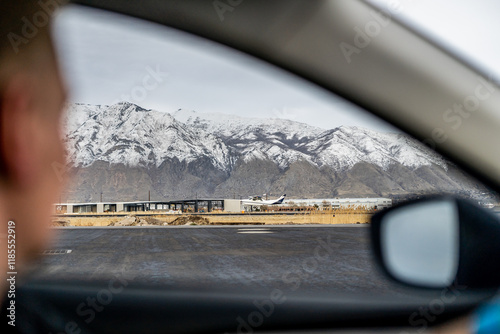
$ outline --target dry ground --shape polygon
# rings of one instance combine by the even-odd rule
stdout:
[[[230,214],[218,215],[202,214],[204,215],[186,214],[169,214],[149,213],[146,217],[140,216],[153,225],[183,225],[187,224],[196,225],[234,225],[238,224],[279,225],[310,224],[362,224],[369,223],[372,213],[365,210],[333,210],[329,211],[317,211],[287,215],[283,214],[267,215],[250,214],[238,215]],[[126,218],[126,216],[111,214],[96,217],[92,215],[82,214],[77,217],[58,216],[54,221],[53,226],[110,226],[117,225]]]

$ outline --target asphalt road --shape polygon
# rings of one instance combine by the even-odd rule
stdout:
[[[377,271],[373,262],[369,242],[369,227],[360,225],[352,226],[322,226],[301,227],[281,226],[190,227],[104,228],[68,228],[56,229],[58,237],[51,250],[71,250],[71,253],[43,256],[34,275],[37,279],[76,279],[83,280],[108,279],[113,276],[130,278],[137,282],[182,287],[211,287],[225,285],[236,285],[248,288],[282,288],[290,290],[305,289],[319,291],[398,293],[399,287],[389,282]]]

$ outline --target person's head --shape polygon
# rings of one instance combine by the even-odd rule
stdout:
[[[61,78],[50,34],[50,15],[60,3],[60,0],[13,0],[0,2],[2,17],[0,24],[0,194],[1,256],[1,271],[7,263],[7,251],[6,238],[7,224],[10,219],[16,223],[16,262],[20,264],[41,251],[48,240],[48,227],[53,204],[57,201],[62,185],[60,166],[64,163],[64,157],[59,124],[65,99],[65,90]]]

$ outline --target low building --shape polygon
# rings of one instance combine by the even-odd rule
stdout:
[[[220,199],[194,199],[192,200],[151,201],[112,202],[82,203],[61,203],[55,204],[54,211],[57,214],[69,214],[92,213],[98,214],[112,212],[139,212],[152,211],[175,212],[220,212],[224,211],[226,200]]]
[[[331,198],[329,199],[289,199],[284,201],[283,205],[288,206],[299,206],[310,207],[314,206],[320,209],[360,208],[364,208],[368,210],[379,210],[393,206],[392,205],[392,200],[389,198]]]
[[[55,205],[55,214],[63,214],[86,213],[101,213],[112,212],[123,211],[123,204],[121,207],[119,203],[60,203]]]

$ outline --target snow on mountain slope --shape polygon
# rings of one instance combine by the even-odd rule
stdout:
[[[393,163],[397,162],[412,169],[433,164],[447,168],[446,162],[437,154],[433,152],[406,135],[395,133],[382,133],[358,127],[348,127],[344,126],[331,130],[325,130],[305,124],[281,119],[253,119],[221,114],[197,113],[193,111],[179,110],[173,114],[174,118],[188,125],[208,131],[224,138],[225,142],[239,150],[246,161],[256,158],[262,159],[267,158],[277,163],[282,168],[288,167],[292,163],[299,160],[305,160],[319,167],[328,166],[338,170],[348,169],[360,162],[366,162],[374,164],[386,169]]]
[[[299,140],[316,136],[323,132],[323,129],[302,123],[284,119],[268,118],[268,119],[244,117],[219,113],[200,113],[193,111],[180,109],[171,115],[184,124],[196,127],[212,133],[216,133],[221,136],[234,141],[241,140],[254,140],[259,138],[259,134],[264,130],[266,135],[270,135],[277,140]]]
[[[270,119],[248,118],[215,113],[209,114],[184,110],[180,110],[172,114],[151,110],[146,110],[136,105],[125,102],[110,106],[96,106],[77,104],[69,105],[66,123],[67,142],[70,160],[76,166],[88,166],[97,161],[120,163],[130,166],[159,166],[168,159],[190,162],[202,158],[208,158],[217,169],[227,172],[231,171],[235,162],[241,159],[246,162],[256,159],[274,161],[281,169],[285,169],[293,163],[302,160],[318,167],[326,166],[338,171],[349,169],[359,162],[364,162],[376,165],[386,170],[392,163],[399,163],[411,169],[416,169],[422,166],[437,165],[447,170],[447,164],[442,158],[406,135],[394,133],[382,133],[362,128],[342,126],[328,131],[305,124],[281,119]]]
[[[112,106],[106,106],[93,108],[87,105],[73,105],[68,114],[67,130],[67,147],[70,160],[75,166],[87,166],[96,161],[104,161],[115,164],[120,163],[130,166],[160,166],[162,162],[168,159],[177,159],[181,161],[191,162],[200,157],[208,157],[214,166],[225,171],[231,164],[228,147],[218,138],[205,132],[192,130],[174,119],[170,114],[141,108],[133,104],[127,103],[120,103]]]
[[[411,169],[415,169],[424,166],[435,164],[447,170],[447,165],[445,160],[437,154],[433,152],[406,135],[395,133],[382,133],[358,127],[349,127],[341,126],[341,127],[325,132],[314,140],[304,145],[305,149],[314,156],[313,162],[319,166],[330,166],[337,170],[344,170],[353,167],[356,163],[363,162],[367,162],[381,167],[385,170],[393,163],[397,162]]]
[[[110,106],[93,105],[74,103],[76,104],[68,104],[66,107],[66,111],[62,124],[67,134],[75,131],[84,123],[90,118],[108,108]]]
[[[173,113],[173,117],[187,125],[213,134],[223,138],[224,142],[235,149],[240,154],[243,161],[247,162],[253,159],[268,159],[278,164],[281,169],[287,168],[292,163],[302,159],[314,164],[313,159],[307,152],[298,151],[296,147],[308,142],[323,132],[323,129],[305,124],[283,119],[266,119],[242,117],[218,113],[200,113],[181,109]]]

